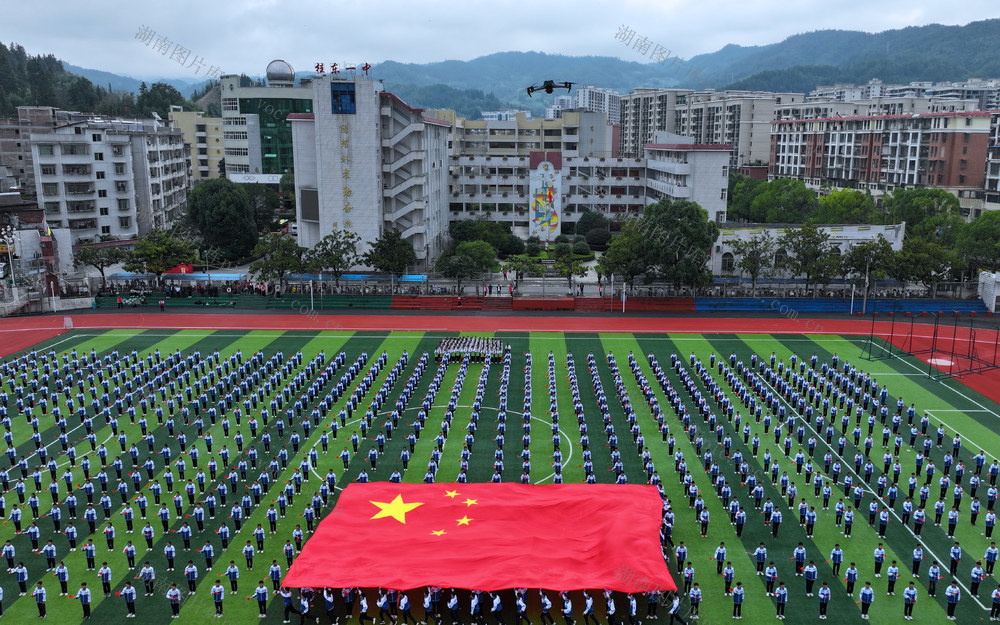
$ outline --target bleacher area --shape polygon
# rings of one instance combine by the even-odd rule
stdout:
[[[287,295],[280,297],[252,295],[227,295],[213,298],[201,296],[163,298],[167,308],[234,308],[244,310],[290,310],[297,311],[312,308],[318,311],[325,310],[388,310],[394,297],[387,295],[316,295],[311,301],[309,295]],[[138,307],[126,306],[126,308],[153,309],[157,308],[162,295],[154,294],[143,297],[144,304]],[[117,308],[117,296],[103,296],[95,299],[98,309]]]

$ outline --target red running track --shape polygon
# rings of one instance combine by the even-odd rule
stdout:
[[[64,319],[71,318],[75,329],[115,329],[122,328],[232,330],[314,330],[381,331],[510,332],[598,332],[716,334],[720,333],[868,335],[872,330],[872,320],[857,319],[713,318],[564,316],[364,315],[139,313],[124,311],[116,313],[5,318],[0,325],[0,357],[15,353],[65,332]],[[877,321],[874,326],[875,333],[902,348],[917,350],[929,348],[933,327],[927,323],[916,326],[912,341],[905,338],[903,324],[896,324],[895,335],[890,337],[890,321]],[[964,375],[961,382],[1000,404],[1000,369],[984,373]],[[953,346],[958,354],[968,354],[968,327],[942,330],[935,358],[951,360],[944,352],[950,352]],[[992,359],[996,331],[979,329],[975,337],[979,356]],[[946,373],[950,366],[934,363]],[[926,362],[931,354],[919,356]]]

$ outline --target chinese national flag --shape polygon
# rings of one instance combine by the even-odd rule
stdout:
[[[388,587],[402,590],[425,586],[455,587],[488,591],[520,587],[565,590],[606,588],[626,592],[676,589],[663,557],[659,539],[662,504],[656,487],[635,485],[403,484],[379,482],[349,485],[341,494],[337,505],[321,523],[287,573],[284,584],[290,587]]]

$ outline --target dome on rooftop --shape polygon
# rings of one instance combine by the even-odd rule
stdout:
[[[288,62],[279,59],[271,62],[267,65],[266,75],[269,82],[294,82],[294,70]]]

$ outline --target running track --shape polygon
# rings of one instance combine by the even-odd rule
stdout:
[[[122,328],[232,330],[299,330],[390,331],[394,330],[464,332],[589,332],[726,334],[801,334],[868,335],[872,330],[871,319],[821,319],[701,318],[601,316],[379,315],[240,314],[139,313],[125,311],[118,313],[43,316],[10,318],[0,321],[0,358],[66,332],[63,320],[71,317],[74,329],[115,329]],[[961,382],[1000,404],[1000,369],[988,372],[963,376]],[[976,331],[977,348],[981,355],[992,358],[996,330],[980,330]],[[955,333],[960,344],[968,337],[968,328],[942,330],[937,347],[942,352],[949,352]],[[931,325],[922,324],[914,335],[912,347],[926,349],[930,342]],[[889,339],[890,322],[875,322],[875,334]],[[905,343],[898,327],[892,341],[899,347]],[[958,351],[968,351],[967,343]]]

